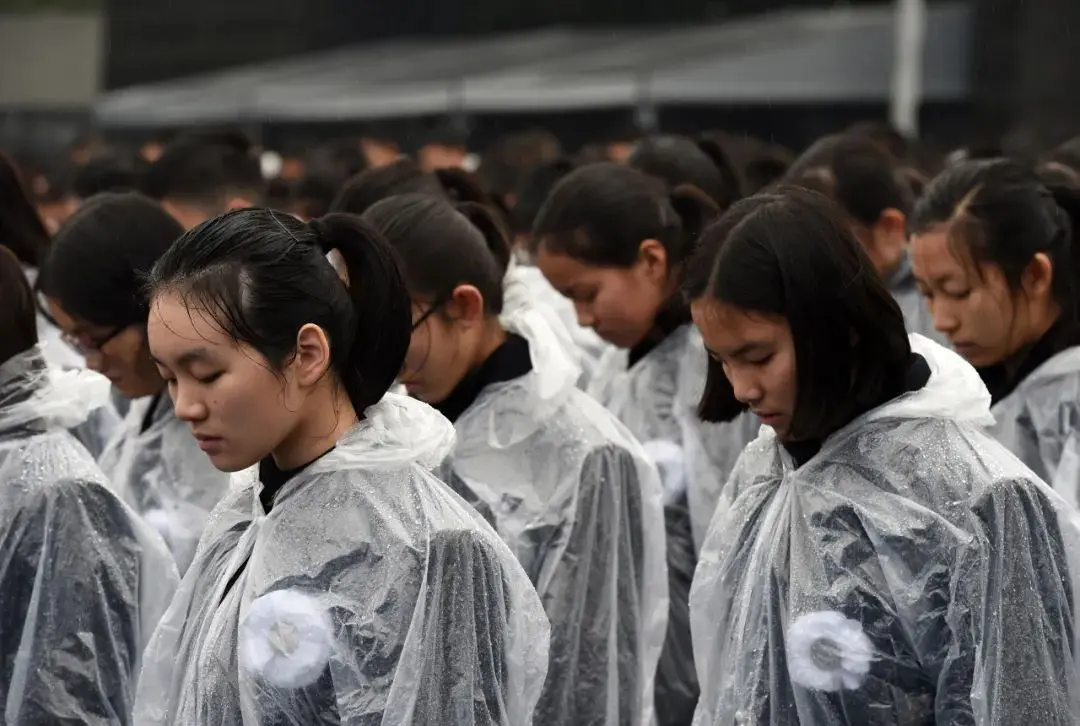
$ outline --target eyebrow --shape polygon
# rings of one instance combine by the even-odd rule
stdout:
[[[728,357],[733,358],[741,358],[752,352],[762,349],[768,348],[770,344],[763,342],[751,342],[743,345],[731,352]],[[725,357],[706,346],[706,350],[713,358],[720,358]]]
[[[178,358],[176,362],[177,366],[182,367],[188,367],[193,363],[207,360],[211,358],[209,351],[204,348],[198,348],[187,351]],[[159,366],[164,366],[165,364],[151,354],[152,361]]]

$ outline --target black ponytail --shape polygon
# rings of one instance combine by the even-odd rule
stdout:
[[[402,261],[409,290],[414,299],[423,299],[433,304],[441,304],[449,299],[454,289],[461,285],[472,285],[481,292],[486,314],[497,315],[503,310],[503,278],[510,260],[510,249],[502,226],[487,207],[472,203],[461,204],[457,209],[447,201],[423,195],[402,195],[383,200],[369,209],[363,216],[394,247]]]
[[[358,412],[377,402],[393,384],[408,348],[411,332],[411,308],[400,263],[393,249],[374,229],[353,214],[330,214],[309,222],[324,253],[336,251],[344,261],[346,269],[346,283],[352,303],[355,332],[351,348],[339,371],[344,386],[354,406]]]
[[[359,415],[383,397],[402,367],[411,334],[411,310],[406,286],[394,252],[380,235],[355,217],[334,214],[306,223],[267,209],[243,209],[213,218],[184,234],[156,263],[148,279],[149,298],[166,293],[178,294],[188,304],[203,308],[229,336],[256,349],[278,371],[295,355],[296,336],[303,324],[316,324],[325,331],[331,343],[331,365]],[[325,255],[336,250],[346,265],[345,281]]]
[[[512,256],[508,231],[502,220],[492,208],[473,202],[465,202],[454,205],[456,209],[481,233],[488,249],[496,261],[501,271],[505,273],[509,266]]]

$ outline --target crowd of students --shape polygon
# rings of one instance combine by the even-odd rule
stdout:
[[[0,719],[5,724],[258,724],[640,726],[1074,725],[1080,717],[1080,511],[1080,158],[1070,142],[1033,160],[967,151],[916,159],[899,135],[867,123],[819,140],[799,156],[767,142],[719,132],[593,146],[571,156],[546,132],[512,134],[474,158],[459,139],[433,138],[412,159],[383,138],[337,141],[292,158],[259,150],[236,131],[190,131],[129,156],[101,149],[63,181],[0,158]]]

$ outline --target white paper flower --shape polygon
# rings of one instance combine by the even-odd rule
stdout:
[[[332,624],[329,615],[316,598],[296,590],[279,590],[264,595],[253,602],[240,630],[239,639],[241,665],[272,685],[284,688],[302,688],[316,681],[325,669],[333,647]]]
[[[682,447],[669,440],[655,439],[643,443],[643,448],[645,452],[656,465],[659,471],[664,489],[664,503],[668,504],[678,501],[682,494],[686,489],[685,454]]]
[[[809,689],[823,691],[855,690],[862,684],[869,672],[874,657],[872,644],[859,623],[836,611],[821,611],[801,615],[789,626],[787,637],[788,673],[795,683]]]

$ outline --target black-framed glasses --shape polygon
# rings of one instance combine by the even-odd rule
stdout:
[[[451,296],[444,296],[440,298],[425,311],[422,314],[412,325],[412,331],[414,332],[436,312],[446,305],[449,301]]]
[[[102,336],[94,337],[87,335],[74,336],[67,333],[61,333],[61,339],[68,345],[84,356],[100,352],[102,348],[126,329],[126,326],[119,326],[114,328]]]

